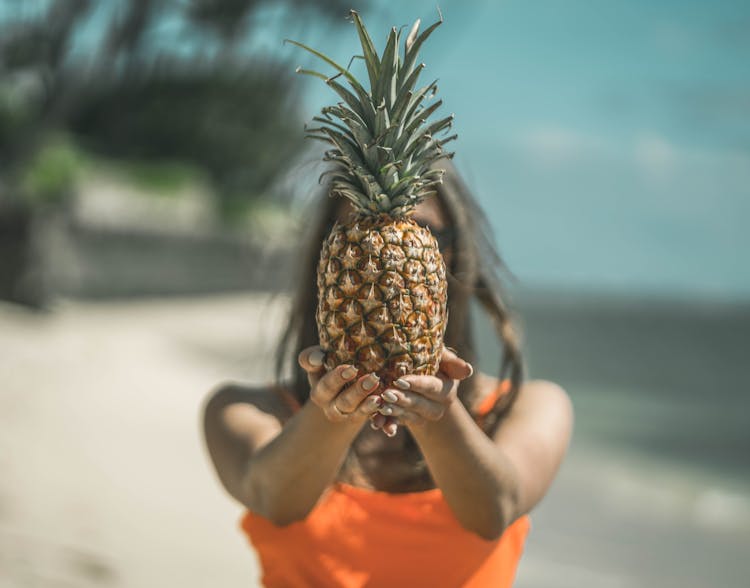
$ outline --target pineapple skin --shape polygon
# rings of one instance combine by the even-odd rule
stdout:
[[[351,364],[357,368],[359,376],[373,372],[381,378],[381,386],[387,387],[396,379],[407,374],[436,375],[439,365],[447,319],[447,291],[446,268],[436,240],[429,230],[407,217],[394,218],[388,215],[355,215],[346,221],[338,221],[323,244],[317,272],[318,303],[316,315],[321,347],[325,355],[325,368],[330,370],[341,364]]]

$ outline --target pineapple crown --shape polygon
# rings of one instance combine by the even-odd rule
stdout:
[[[434,187],[442,182],[444,170],[433,167],[434,162],[454,155],[443,150],[443,145],[458,135],[444,136],[452,125],[453,115],[428,123],[428,118],[442,105],[442,99],[425,105],[437,92],[437,80],[415,91],[416,81],[426,64],[416,62],[419,49],[432,32],[443,22],[443,17],[419,34],[420,19],[415,22],[404,43],[403,56],[399,55],[401,29],[391,28],[382,56],[378,56],[371,38],[358,13],[352,9],[350,14],[357,30],[363,54],[354,56],[348,66],[357,58],[364,60],[370,84],[369,93],[350,71],[325,55],[301,43],[287,39],[286,41],[310,52],[334,68],[338,72],[331,76],[298,67],[296,72],[321,78],[343,99],[334,106],[323,107],[321,115],[312,118],[319,126],[305,128],[307,137],[322,141],[332,146],[324,155],[324,160],[336,164],[320,178],[330,174],[331,194],[348,198],[359,212],[366,215],[388,214],[394,217],[404,216],[420,202],[434,193]],[[343,77],[348,83],[349,89],[338,80]],[[436,138],[441,132],[444,138]]]

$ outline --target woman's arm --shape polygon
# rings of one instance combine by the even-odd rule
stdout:
[[[493,439],[487,437],[461,403],[453,400],[456,384],[451,378],[460,378],[463,361],[446,351],[439,378],[424,376],[407,376],[402,378],[410,383],[410,391],[392,390],[384,392],[399,397],[388,412],[408,424],[426,460],[434,479],[460,523],[467,529],[486,539],[496,539],[516,519],[531,510],[547,492],[563,458],[570,440],[573,422],[572,404],[564,390],[555,384],[547,381],[534,381],[524,384],[510,413],[502,423]],[[442,397],[444,410],[435,409]]]
[[[369,396],[377,389],[378,381],[371,376],[363,376],[355,382],[356,370],[351,375],[343,365],[324,375],[320,356],[311,348],[300,354],[300,363],[308,372],[311,385],[311,399],[282,427],[280,420],[268,407],[268,395],[259,394],[244,403],[228,402],[227,397],[232,395],[232,387],[219,390],[207,403],[204,413],[204,428],[207,445],[220,479],[230,494],[249,509],[281,526],[305,518],[334,478],[351,443],[370,414],[376,411],[381,401],[378,396]]]

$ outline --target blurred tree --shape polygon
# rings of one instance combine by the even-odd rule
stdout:
[[[116,157],[183,160],[204,168],[214,182],[223,218],[229,219],[251,199],[262,194],[302,147],[297,92],[290,79],[291,68],[284,62],[254,55],[239,46],[264,26],[258,16],[264,8],[284,6],[289,23],[309,18],[311,12],[327,18],[345,16],[347,4],[340,0],[326,1],[193,0],[184,3],[167,0],[134,0],[96,4],[88,0],[57,0],[34,19],[5,17],[0,30],[0,202],[24,196],[18,188],[19,175],[51,131],[61,129],[71,132],[86,149]],[[108,18],[99,45],[75,51],[86,44],[79,30],[91,20]],[[184,35],[170,44],[161,37],[166,24],[181,22]]]
[[[218,69],[210,65],[182,63],[164,59],[139,69],[129,69],[116,79],[103,82],[79,100],[77,110],[69,117],[69,127],[79,136],[83,147],[116,158],[155,160],[161,157],[191,162],[205,169],[214,185],[222,217],[230,221],[255,197],[262,195],[278,176],[286,169],[301,147],[300,132],[302,125],[297,114],[296,97],[287,75],[281,75],[276,66],[262,63]]]
[[[0,13],[0,213],[18,219],[42,207],[61,207],[70,188],[70,174],[62,173],[61,164],[76,158],[43,158],[46,178],[29,182],[29,168],[39,161],[39,154],[50,137],[69,136],[80,149],[117,158],[156,161],[185,161],[205,170],[213,183],[221,217],[229,222],[269,188],[304,146],[297,85],[291,83],[291,64],[253,52],[253,37],[263,29],[269,9],[282,16],[284,29],[309,22],[310,17],[330,19],[331,23],[343,23],[349,4],[341,0],[126,0],[102,2],[87,0],[55,0],[36,4],[36,11],[27,2],[7,5]],[[15,271],[0,267],[0,298],[10,277]],[[6,254],[6,265],[28,263],[28,254],[13,263]],[[75,150],[70,144],[63,151]]]

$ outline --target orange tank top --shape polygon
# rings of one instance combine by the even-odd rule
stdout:
[[[512,584],[530,526],[529,516],[525,515],[513,522],[498,540],[487,541],[464,529],[456,519],[438,488],[421,492],[391,494],[336,482],[323,496],[316,506],[304,520],[281,527],[248,510],[240,520],[240,527],[257,553],[262,570],[262,584],[268,588],[334,587],[339,588],[419,587],[509,588]],[[509,390],[509,381],[503,381],[495,392],[483,401],[477,411],[481,415],[490,409],[499,396]]]

